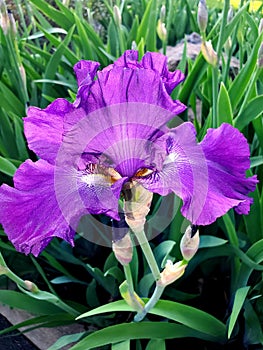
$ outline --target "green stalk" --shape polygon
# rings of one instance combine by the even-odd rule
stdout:
[[[156,287],[152,296],[146,304],[143,310],[135,315],[134,320],[135,322],[139,322],[143,320],[143,319],[146,315],[156,304],[159,300],[165,288],[164,286],[156,285]]]
[[[144,231],[142,231],[140,232],[135,234],[137,238],[143,252],[155,280],[156,281],[158,281],[160,278],[160,273],[159,268],[156,261],[149,243],[145,234]]]
[[[215,128],[219,126],[219,124],[217,112],[217,108],[218,92],[218,67],[217,65],[214,67],[212,67],[212,127]]]
[[[130,264],[126,264],[128,265],[123,265],[124,272],[126,281],[127,281],[129,292],[132,296],[134,293],[134,289],[133,280],[130,267]]]

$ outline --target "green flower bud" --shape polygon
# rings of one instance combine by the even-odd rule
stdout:
[[[121,26],[122,20],[121,13],[119,8],[116,4],[115,6],[114,4],[113,11],[114,20],[117,26]]]
[[[181,240],[180,245],[180,249],[183,257],[186,261],[190,261],[196,253],[198,249],[200,241],[199,233],[198,229],[197,231],[192,237],[193,231],[191,226],[188,226]]]
[[[135,233],[139,233],[143,231],[146,220],[146,217],[150,211],[150,207],[153,196],[153,193],[149,191],[142,186],[135,183],[125,184],[131,187],[124,190],[126,197],[124,201],[124,208],[125,220],[131,230]]]
[[[112,248],[116,258],[122,265],[126,265],[129,264],[132,259],[133,253],[133,245],[130,236],[129,231],[122,239],[115,241],[112,244]]]
[[[233,8],[234,7],[230,6],[227,17],[227,23],[228,23],[233,19],[234,13]]]
[[[161,22],[165,23],[163,22],[165,22],[166,12],[166,6],[164,5],[161,6],[160,14],[160,18]]]
[[[201,51],[205,59],[208,63],[214,67],[216,67],[218,58],[217,55],[217,53],[215,52],[211,43],[211,41],[203,41],[201,45]]]
[[[164,270],[161,272],[160,276],[161,276],[159,280],[157,281],[157,285],[165,287],[170,284],[174,282],[180,278],[184,273],[187,266],[187,265],[184,261],[180,261],[174,264],[173,264],[171,260],[167,260]]]
[[[165,25],[165,23],[164,23],[159,19],[157,23],[157,33],[160,39],[160,40],[165,41],[167,37],[167,31]]]
[[[6,6],[4,1],[2,0],[0,0],[0,25],[5,35],[7,34],[10,26],[10,22]]]
[[[207,9],[206,2],[205,0],[200,0],[198,5],[197,20],[198,24],[201,34],[204,34],[206,30],[208,21],[208,13]]]
[[[26,289],[27,289],[31,292],[34,293],[38,293],[39,291],[38,287],[32,282],[28,280],[25,280],[24,282]]]
[[[261,43],[258,53],[258,55],[257,64],[258,68],[263,68],[263,43]]]

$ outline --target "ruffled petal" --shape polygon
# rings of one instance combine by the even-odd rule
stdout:
[[[65,220],[57,203],[54,190],[54,167],[45,161],[41,160],[35,163],[29,160],[23,163],[14,176],[15,188],[10,187],[6,185],[2,185],[0,189],[0,199],[1,203],[0,220],[7,234],[9,239],[14,245],[17,250],[26,254],[32,253],[36,256],[42,251],[54,236],[60,237],[73,245],[73,237],[74,233]]]
[[[41,109],[36,107],[30,107],[26,118],[24,118],[24,130],[28,143],[29,148],[37,154],[38,156],[54,165],[54,163],[58,150],[62,141],[63,127],[63,122],[64,118],[67,113],[72,113],[74,109],[72,104],[64,99],[57,99],[45,109]]]
[[[126,50],[122,56],[117,59],[114,63],[114,66],[119,66],[125,68],[133,68],[131,69],[141,68],[142,65],[138,62],[138,51],[134,50]]]
[[[249,210],[252,199],[247,196],[249,192],[254,191],[257,181],[256,177],[246,178],[245,172],[249,167],[249,150],[247,142],[242,134],[237,130],[228,124],[224,124],[216,130],[209,130],[207,135],[201,143],[197,144],[195,138],[195,131],[192,123],[185,123],[170,131],[164,138],[168,155],[161,172],[156,172],[145,178],[139,178],[136,180],[153,192],[165,195],[173,191],[183,200],[182,214],[194,224],[201,225],[208,225],[227,212],[230,208],[235,208],[238,213],[247,214]]]
[[[76,75],[79,87],[78,94],[74,105],[62,98],[56,100],[45,109],[42,109],[34,107],[30,107],[26,118],[24,118],[24,128],[29,147],[33,151],[41,158],[53,164],[55,163],[56,155],[62,141],[64,129],[64,119],[67,114],[69,114],[68,120],[71,120],[71,123],[77,123],[83,116],[84,111],[81,108],[77,109],[80,101],[79,95],[84,96],[88,95],[91,86],[95,77],[99,64],[98,62],[80,60],[74,67],[74,70]]]
[[[17,250],[26,254],[32,253],[36,256],[43,250],[53,237],[58,237],[63,239],[73,245],[73,240],[74,234],[77,229],[80,218],[84,215],[89,214],[107,214],[115,219],[119,219],[118,210],[118,201],[123,183],[126,179],[121,179],[112,183],[107,182],[107,178],[97,174],[97,179],[85,172],[72,169],[63,170],[53,166],[41,159],[34,164],[30,159],[20,166],[15,175],[14,179],[15,189],[4,184],[0,188],[0,198],[1,202],[0,221],[4,228],[7,234],[9,239],[14,245]]]
[[[167,62],[165,56],[158,54],[146,54],[141,63],[138,60],[138,52],[131,50],[125,52],[114,64],[107,67],[98,73],[98,78],[88,90],[78,91],[78,105],[82,106],[86,112],[90,112],[100,108],[115,104],[130,102],[139,102],[157,105],[170,111],[176,114],[183,112],[186,107],[179,101],[173,101],[169,95],[175,86],[183,80],[183,74],[178,72],[170,73],[166,66]]]
[[[204,139],[200,144],[202,148],[208,164],[209,184],[209,190],[213,195],[213,201],[221,204],[221,212],[226,211],[233,207],[240,214],[248,214],[250,210],[250,206],[253,202],[253,199],[247,196],[250,192],[254,191],[258,182],[256,175],[246,179],[246,172],[250,167],[249,155],[250,156],[249,146],[246,139],[239,131],[228,124],[223,124],[217,129],[209,129]],[[204,210],[208,211],[212,211],[213,202],[208,198],[205,204]]]
[[[96,75],[98,68],[100,65],[100,63],[92,61],[84,60],[80,60],[79,62],[75,64],[74,69],[77,78],[78,86],[80,87],[86,85],[91,85]]]
[[[173,91],[175,87],[183,81],[185,77],[183,73],[179,70],[175,70],[174,72],[169,72],[168,68],[167,57],[159,53],[153,52],[147,52],[143,57],[141,62],[143,67],[147,69],[151,69],[156,71],[159,73],[162,80],[169,95]]]
[[[74,105],[76,107],[78,107],[81,101],[81,97],[88,96],[90,89],[92,85],[97,72],[97,70],[100,64],[97,62],[90,61],[84,60],[82,60],[75,64],[74,69],[76,75],[79,88],[78,91]]]

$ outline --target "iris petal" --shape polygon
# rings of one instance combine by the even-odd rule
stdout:
[[[195,131],[192,123],[185,123],[170,131],[165,137],[168,155],[163,167],[162,171],[154,173],[143,179],[137,179],[141,184],[150,190],[160,194],[165,195],[173,191],[183,200],[182,214],[194,224],[201,225],[208,225],[224,214],[230,209],[234,207],[238,213],[247,214],[253,200],[247,196],[249,192],[254,190],[257,182],[256,177],[246,178],[245,172],[249,167],[249,150],[247,142],[243,135],[237,130],[230,125],[224,124],[215,130],[210,129],[202,142],[198,145],[195,139]]]
[[[54,190],[54,173],[53,166],[43,160],[34,163],[28,159],[19,169],[14,176],[15,188],[4,185],[0,188],[0,197],[1,203],[0,220],[7,234],[9,239],[14,245],[17,250],[27,254],[32,253],[37,256],[45,247],[55,235],[73,244],[73,237],[74,233],[65,220],[56,201]]]
[[[63,128],[63,119],[67,113],[73,112],[73,105],[64,99],[57,99],[46,108],[47,109],[42,110],[36,107],[30,107],[28,111],[28,116],[24,120],[24,130],[28,143],[29,148],[37,154],[41,158],[53,164],[55,163],[55,159],[62,140]]]
[[[15,189],[3,184],[0,189],[1,210],[0,211],[0,220],[7,234],[9,239],[14,245],[18,251],[23,252],[27,254],[31,253],[37,256],[45,247],[50,241],[55,236],[63,239],[73,245],[73,238],[80,219],[83,215],[93,213],[104,213],[118,220],[118,200],[124,179],[119,180],[114,183],[108,183],[103,175],[97,183],[87,178],[87,174],[71,170],[66,172],[56,169],[60,175],[55,174],[55,167],[43,160],[40,160],[35,163],[28,159],[17,171],[14,178]],[[70,173],[70,182],[65,182],[66,176]]]

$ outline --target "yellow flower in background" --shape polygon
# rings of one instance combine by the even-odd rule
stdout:
[[[222,0],[207,0],[207,3],[208,7],[212,8],[215,7],[222,8],[223,6],[224,1]],[[251,11],[257,11],[260,7],[262,4],[262,0],[250,0],[250,4],[249,9]],[[236,9],[238,8],[240,4],[240,0],[230,0],[230,3],[232,7]],[[248,1],[244,1],[244,3],[245,5],[245,2],[249,2]]]

